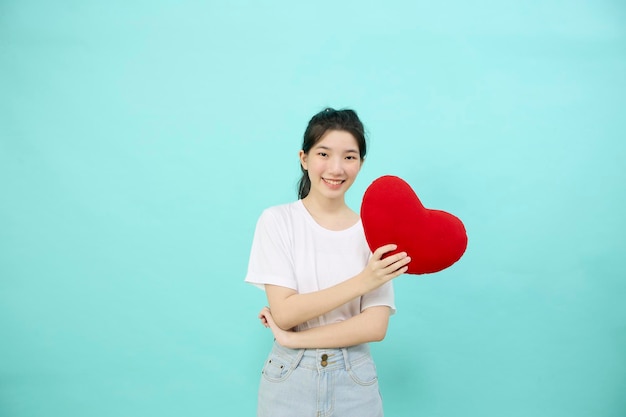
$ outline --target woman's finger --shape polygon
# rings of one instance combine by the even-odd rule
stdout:
[[[397,245],[393,244],[388,244],[378,248],[374,251],[373,256],[375,259],[380,260],[385,253],[392,251],[396,249],[397,249]]]
[[[383,267],[387,267],[393,264],[406,258],[409,255],[405,252],[401,252],[387,257],[381,260]]]
[[[410,257],[405,255],[405,256],[389,264],[383,269],[386,274],[390,274],[400,270],[404,268],[408,268],[408,264],[410,263],[411,259]]]

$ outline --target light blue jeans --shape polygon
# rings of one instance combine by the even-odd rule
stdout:
[[[367,344],[339,349],[289,349],[275,343],[263,368],[258,399],[258,417],[383,417],[382,401],[379,390],[376,370]]]

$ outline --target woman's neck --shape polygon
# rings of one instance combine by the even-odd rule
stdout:
[[[354,225],[360,217],[348,207],[343,199],[333,200],[329,200],[325,199],[322,201],[314,196],[310,195],[301,200],[305,207],[318,224],[330,230],[344,230]]]
[[[345,200],[343,198],[333,199],[329,199],[317,198],[314,194],[310,194],[302,199],[305,206],[309,211],[313,211],[320,214],[335,215],[343,212],[346,210],[350,210],[348,206],[345,204]]]

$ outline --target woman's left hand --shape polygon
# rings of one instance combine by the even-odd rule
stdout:
[[[286,347],[290,347],[289,342],[294,332],[284,330],[277,326],[274,320],[268,307],[264,307],[259,314],[258,317],[263,325],[270,328],[277,342],[281,345]]]

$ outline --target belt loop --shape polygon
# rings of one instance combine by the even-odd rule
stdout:
[[[305,352],[305,349],[300,349],[298,353],[292,363],[292,369],[298,368],[297,367],[302,359]]]
[[[349,371],[350,369],[350,363],[348,353],[348,349],[346,348],[341,348],[344,360],[344,363],[346,371]]]

